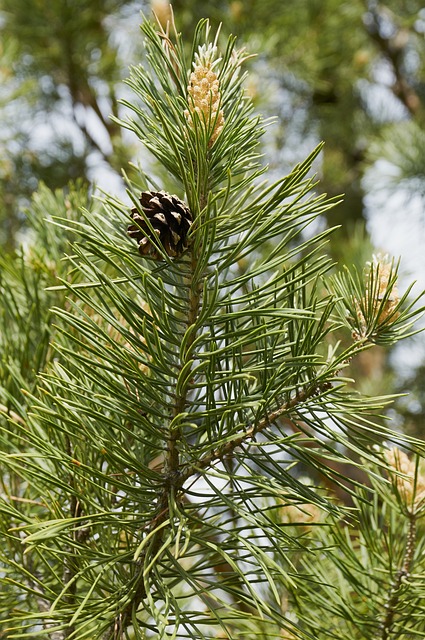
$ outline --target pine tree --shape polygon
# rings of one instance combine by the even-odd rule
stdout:
[[[34,242],[17,260],[3,259],[1,335],[13,337],[2,360],[1,498],[0,607],[1,632],[8,638],[33,637],[116,640],[123,638],[328,638],[364,615],[359,637],[388,639],[423,631],[422,619],[404,615],[422,598],[421,582],[412,578],[416,558],[422,562],[415,526],[422,512],[421,468],[382,444],[384,440],[419,448],[419,444],[385,428],[376,416],[390,397],[363,397],[343,375],[349,362],[365,350],[392,343],[410,334],[417,311],[397,289],[397,264],[377,256],[360,272],[347,272],[328,279],[331,263],[324,250],[332,229],[304,235],[304,230],[338,201],[316,193],[312,167],[320,146],[286,176],[270,184],[257,147],[264,128],[243,90],[245,53],[232,38],[221,48],[206,19],[200,22],[188,49],[172,23],[166,31],[146,21],[142,24],[149,65],[133,67],[129,83],[135,99],[125,103],[134,115],[120,124],[136,135],[175,181],[177,194],[168,193],[141,171],[138,182],[127,179],[129,204],[110,194],[92,203],[82,186],[71,187],[67,196],[43,188],[33,201]],[[367,549],[373,574],[352,564]],[[337,496],[343,484],[354,502],[349,509]],[[346,328],[350,346],[342,347],[337,336]],[[324,564],[339,579],[330,587]],[[351,592],[369,595],[368,618],[363,600]],[[307,524],[324,535],[304,535]],[[377,526],[379,513],[392,513]],[[409,523],[404,540],[396,534]],[[387,550],[376,562],[375,548]],[[355,479],[353,469],[369,472]],[[379,529],[382,539],[369,534]]]
[[[53,0],[47,4],[36,0],[0,0],[1,61],[0,70],[2,89],[0,104],[1,135],[0,190],[2,205],[0,209],[0,244],[8,250],[13,250],[17,241],[16,236],[26,223],[22,211],[41,180],[52,189],[66,186],[70,181],[86,177],[88,182],[93,179],[92,170],[101,166],[112,175],[128,157],[128,147],[121,138],[121,128],[109,118],[109,113],[118,114],[117,89],[124,72],[117,35],[129,10],[130,0],[76,0],[71,3],[66,0]]]

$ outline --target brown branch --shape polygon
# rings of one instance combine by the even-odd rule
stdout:
[[[160,549],[164,538],[164,524],[169,517],[170,505],[170,500],[180,492],[183,484],[180,475],[180,458],[179,443],[182,437],[182,430],[178,422],[171,429],[170,425],[163,465],[163,489],[158,501],[156,514],[146,528],[146,535],[152,534],[152,539],[137,562],[136,589],[131,599],[119,617],[119,629],[125,628],[131,624],[132,615],[146,595],[146,589],[143,577],[143,569],[148,558],[154,557]],[[188,290],[188,305],[186,322],[186,331],[192,330],[188,338],[185,352],[181,354],[180,372],[192,358],[193,345],[198,332],[193,328],[199,315],[203,283],[202,276],[196,282],[193,277],[198,265],[200,246],[195,251],[194,244],[190,248],[191,259],[190,264],[190,270],[187,278]],[[174,403],[170,418],[170,423],[184,413],[188,399],[189,385],[185,384],[178,395],[174,399]],[[206,207],[208,186],[206,184],[199,197],[199,211]],[[117,628],[117,617],[114,622],[114,630],[109,632],[108,638],[119,638],[121,633]],[[191,376],[188,371],[188,381]]]
[[[110,164],[110,154],[106,153],[95,139],[90,133],[85,124],[81,123],[78,119],[76,115],[75,108],[78,103],[73,103],[73,118],[75,123],[82,133],[86,139],[86,140],[91,148],[99,152],[103,160],[109,164]]]
[[[405,550],[401,566],[397,572],[388,592],[387,600],[384,606],[386,612],[385,616],[380,625],[380,640],[390,640],[394,623],[394,619],[397,612],[397,607],[400,600],[400,589],[404,581],[409,577],[413,560],[416,538],[416,514],[413,512],[409,512],[409,526]]]
[[[243,431],[240,435],[220,446],[204,456],[196,463],[187,467],[185,471],[180,474],[180,486],[182,486],[187,479],[197,474],[201,471],[211,466],[215,462],[233,454],[234,450],[246,442],[253,439],[257,433],[262,432],[279,418],[292,410],[299,404],[301,404],[314,395],[315,395],[319,387],[316,385],[311,385],[308,389],[299,392],[289,401],[274,411],[268,414],[256,424]]]
[[[67,32],[62,43],[66,64],[64,68],[67,77],[66,82],[70,95],[73,112],[73,118],[75,122],[91,147],[97,150],[101,155],[104,160],[110,164],[111,159],[110,154],[105,153],[101,147],[88,130],[85,124],[79,123],[76,114],[76,109],[79,105],[85,108],[91,108],[106,131],[112,144],[112,138],[120,129],[119,125],[109,118],[105,118],[99,105],[95,91],[90,85],[87,69],[75,62],[78,45],[74,40],[71,33]],[[112,111],[116,111],[117,106],[114,91],[111,91]]]
[[[384,18],[384,13],[389,15],[389,11],[385,6],[377,4],[376,8],[369,8],[369,13],[372,17],[373,21],[367,28],[368,34],[378,46],[381,52],[392,67],[395,79],[391,88],[394,94],[404,105],[412,116],[415,116],[421,107],[421,100],[417,93],[407,79],[403,69],[403,65],[407,43],[409,38],[409,34],[407,30],[400,28],[396,28],[395,21],[392,22],[395,29],[395,33],[388,37],[382,36],[381,23]]]

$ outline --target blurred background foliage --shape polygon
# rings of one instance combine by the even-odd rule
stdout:
[[[385,224],[391,234],[395,202],[420,219],[415,228],[405,215],[404,232],[407,237],[423,232],[422,208],[425,191],[424,110],[425,101],[425,8],[418,0],[296,0],[238,0],[226,1],[175,0],[172,5],[178,26],[189,38],[199,18],[209,16],[214,27],[221,23],[223,33],[238,35],[240,46],[262,53],[252,60],[248,88],[258,110],[273,118],[265,137],[264,155],[277,176],[284,174],[322,139],[326,143],[316,168],[320,180],[319,189],[331,195],[344,194],[343,201],[322,225],[343,225],[329,247],[333,260],[362,267],[380,240],[368,236],[375,207],[385,212]],[[25,209],[41,181],[49,189],[65,188],[77,178],[89,185],[97,184],[113,192],[123,191],[120,170],[133,171],[128,162],[140,162],[156,175],[159,169],[109,116],[123,116],[119,101],[129,92],[123,82],[130,64],[144,60],[139,33],[140,11],[149,16],[153,10],[164,26],[170,11],[167,1],[99,0],[0,0],[0,243],[3,255],[15,251],[26,235]],[[390,416],[412,435],[421,435],[424,424],[425,366],[418,359],[423,338],[411,346],[412,366],[402,368],[396,356],[389,359],[377,348],[357,360],[354,377],[364,380],[362,390],[372,394],[413,391],[412,397],[398,401]],[[161,186],[173,188],[167,176],[158,175]]]

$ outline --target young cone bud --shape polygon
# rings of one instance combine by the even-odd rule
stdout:
[[[397,282],[394,278],[393,262],[386,256],[374,256],[372,261],[369,265],[369,270],[366,283],[368,288],[362,300],[355,299],[357,315],[361,328],[360,332],[355,331],[353,334],[354,339],[359,339],[365,335],[368,329],[368,323],[363,309],[367,309],[373,313],[374,318],[379,325],[392,323],[397,319],[400,314],[396,309],[400,301],[398,290]]]
[[[215,47],[208,49],[200,49],[200,53],[195,55],[194,69],[190,76],[188,88],[188,95],[189,109],[185,110],[185,115],[192,127],[194,127],[194,119],[197,117],[206,130],[209,138],[208,143],[209,148],[213,144],[222,130],[224,125],[224,117],[223,110],[220,109],[221,99],[218,76],[213,70],[214,62],[218,62],[218,60],[214,61]]]
[[[149,256],[155,259],[161,259],[161,255],[152,239],[154,234],[166,253],[171,257],[179,257],[188,247],[187,235],[192,224],[192,215],[187,205],[176,196],[168,194],[164,191],[156,192],[147,191],[141,193],[140,201],[141,207],[153,230],[149,226],[136,207],[131,210],[131,216],[134,223],[128,227],[128,235],[138,241],[139,251],[143,256]]]
[[[410,512],[414,511],[420,506],[424,505],[425,493],[425,476],[420,472],[416,474],[416,466],[414,461],[410,460],[406,453],[396,447],[385,451],[385,457],[390,466],[404,476],[395,474],[393,475],[389,472],[400,495],[405,502]]]

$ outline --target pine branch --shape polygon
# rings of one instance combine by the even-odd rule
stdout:
[[[147,528],[146,536],[153,534],[151,543],[138,561],[137,565],[139,573],[135,579],[138,584],[133,597],[119,617],[119,627],[125,629],[130,625],[140,603],[146,596],[146,589],[143,577],[144,569],[150,558],[155,557],[162,545],[165,529],[164,525],[170,516],[170,504],[181,490],[182,484],[180,480],[180,458],[179,443],[183,434],[179,422],[179,417],[184,415],[188,399],[188,385],[184,384],[180,391],[174,393],[174,402],[171,421],[168,427],[168,438],[163,468],[164,488],[158,502],[157,515]],[[204,270],[199,273],[198,263],[203,248],[200,241],[189,246],[190,255],[189,268],[187,276],[188,304],[186,324],[186,335],[189,331],[189,336],[186,342],[186,347],[179,364],[179,373],[185,370],[186,380],[190,379],[192,348],[197,336],[195,328],[200,308],[203,283],[205,277]],[[206,206],[208,189],[208,181],[202,187],[199,192],[198,211],[202,212]],[[114,622],[114,630],[117,626],[118,618]]]
[[[173,450],[167,465],[167,474],[164,484],[164,490],[158,501],[157,515],[147,529],[147,536],[152,534],[152,541],[148,548],[138,560],[138,566],[141,574],[150,557],[154,557],[160,549],[163,541],[165,526],[170,516],[169,505],[170,494],[175,495],[179,493],[184,493],[183,485],[189,478],[210,467],[218,460],[231,456],[237,448],[253,438],[267,428],[282,416],[289,413],[296,407],[315,395],[319,389],[319,385],[312,385],[307,389],[300,392],[289,401],[276,410],[270,413],[256,424],[246,429],[242,434],[214,450],[202,458],[195,464],[181,472],[175,464],[178,459],[175,449],[178,439],[173,442]],[[147,595],[144,581],[139,580],[139,584],[132,599],[120,616],[120,625],[126,629],[131,623],[134,614],[137,610],[141,602]],[[114,638],[112,629],[105,638]],[[114,629],[117,624],[117,619],[114,623]]]
[[[270,412],[267,416],[260,420],[257,424],[247,427],[242,434],[232,439],[204,456],[196,463],[190,466],[181,473],[179,481],[181,487],[189,478],[210,467],[216,462],[232,455],[236,449],[244,444],[244,443],[254,439],[257,434],[262,432],[282,416],[289,413],[297,406],[303,403],[310,398],[316,395],[320,388],[316,383],[305,390],[298,393],[289,401],[274,411]]]
[[[381,640],[390,640],[393,636],[393,630],[398,608],[401,598],[401,590],[402,586],[408,584],[408,582],[414,557],[416,538],[416,531],[417,513],[414,511],[408,511],[408,529],[404,555],[400,567],[397,571],[388,592],[387,599],[384,605],[385,612],[385,616],[379,627]]]

